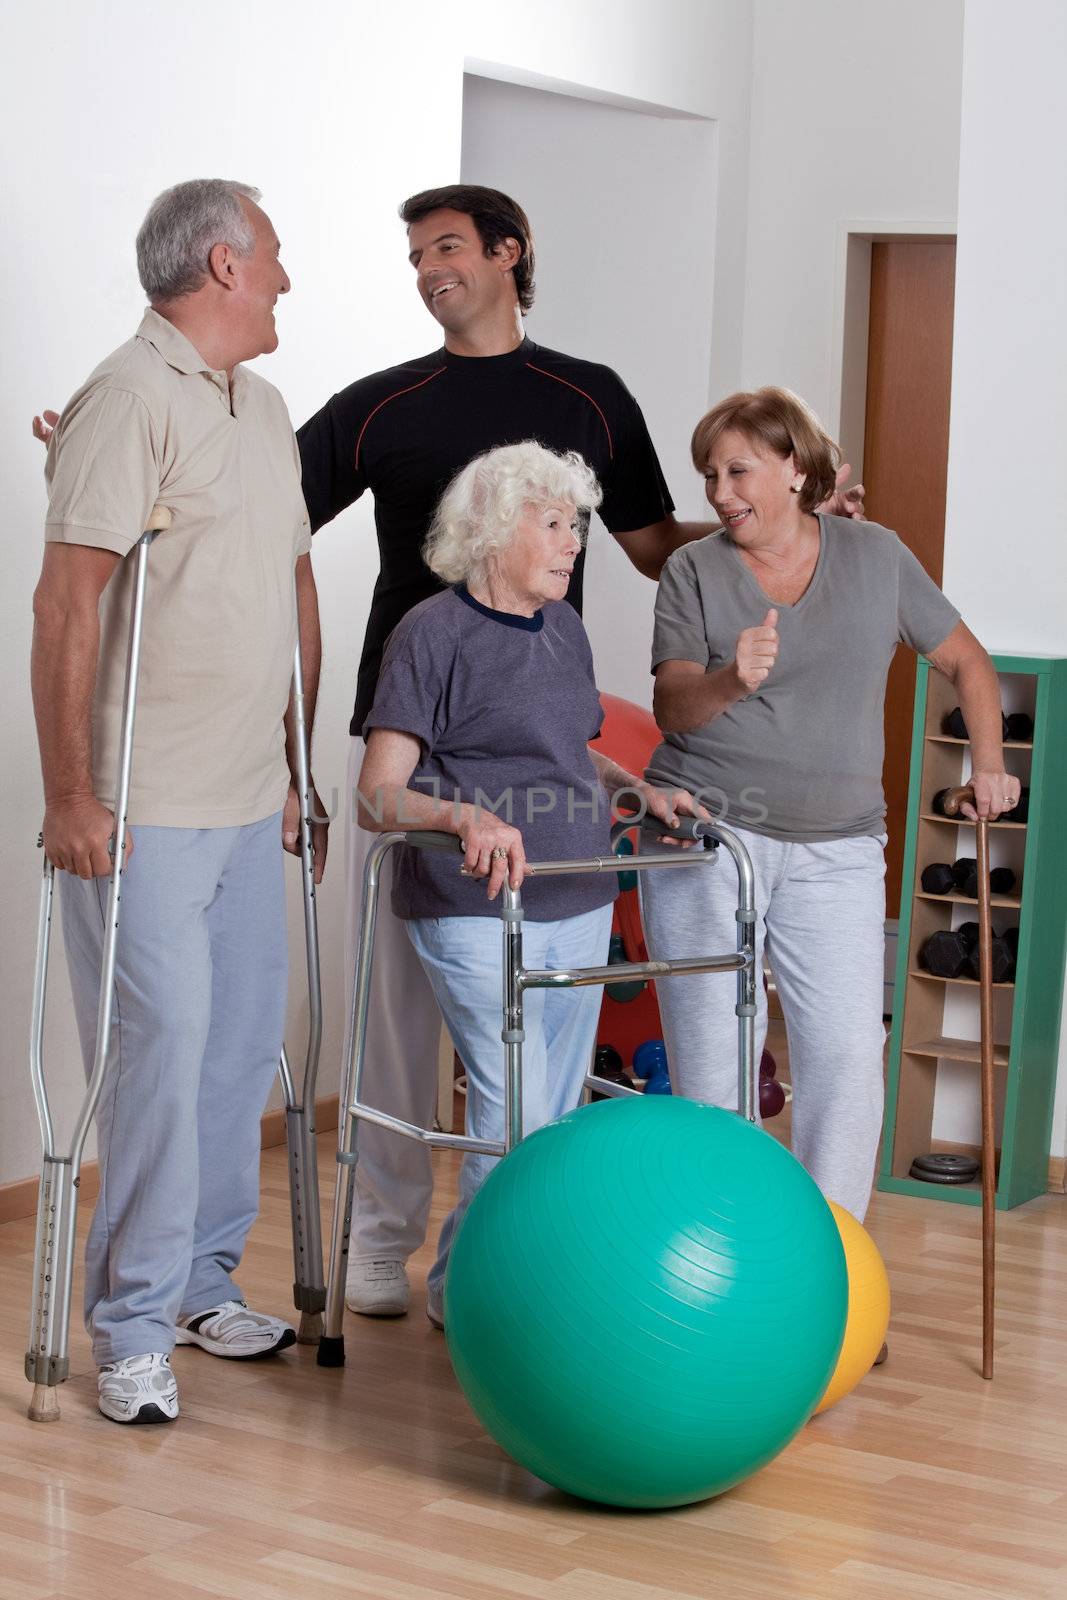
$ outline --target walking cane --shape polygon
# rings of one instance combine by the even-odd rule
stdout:
[[[982,1375],[987,1381],[993,1379],[995,1290],[995,1222],[996,1200],[994,1051],[992,972],[992,942],[988,821],[980,816],[976,823],[979,926],[981,1123],[982,1230],[983,1336]],[[958,815],[962,802],[976,804],[973,787],[966,786],[948,790],[943,799],[944,815],[951,817]]]
[[[58,1153],[43,1067],[43,1028],[55,870],[46,856],[43,867],[32,1010],[30,1053],[31,1078],[42,1139],[43,1155],[36,1224],[33,1302],[25,1375],[34,1386],[28,1414],[32,1421],[48,1422],[60,1419],[57,1386],[69,1376],[69,1326],[78,1190],[84,1145],[103,1085],[109,1052],[113,990],[127,831],[127,816],[132,767],[133,739],[149,547],[157,535],[171,527],[170,510],[156,505],[137,544],[114,805],[115,831],[111,845],[112,863],[104,927],[94,1061],[67,1154]]]
[[[285,1103],[294,1263],[293,1303],[301,1314],[297,1337],[299,1343],[319,1343],[326,1292],[323,1270],[315,1114],[315,1097],[322,1033],[322,1004],[312,830],[312,792],[301,652],[298,631],[293,674],[293,718],[299,806],[299,830],[309,1008],[309,1032],[301,1092],[298,1096],[291,1066],[283,1045],[278,1069]]]

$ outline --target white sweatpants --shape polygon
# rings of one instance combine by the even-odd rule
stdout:
[[[382,872],[367,1027],[362,1096],[364,1102],[419,1126],[431,1128],[436,1110],[438,1046],[442,1022],[437,1000],[404,924],[391,911],[391,889],[395,852],[389,852]],[[407,1259],[425,1240],[433,1186],[430,1151],[423,1144],[363,1121],[359,1127],[350,1259],[373,1258]],[[345,946],[345,1016],[349,1019],[366,856],[377,835],[358,826],[354,812],[354,798],[365,748],[362,738],[351,738],[345,805],[346,885]]]
[[[757,962],[762,964],[764,944],[780,998],[787,1031],[792,1088],[792,1150],[826,1194],[863,1221],[870,1195],[883,1111],[884,841],[870,835],[811,844],[790,843],[734,828],[752,856],[755,879]],[[659,980],[657,990],[674,1092],[732,1109],[737,1109],[737,1033],[735,977],[731,974],[710,974]],[[716,867],[640,874],[644,926],[650,955],[659,960],[735,949],[737,882],[731,858],[721,849]],[[762,1052],[767,1023],[766,996],[757,983],[756,1056]]]

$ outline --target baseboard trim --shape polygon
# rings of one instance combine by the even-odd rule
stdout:
[[[0,1225],[32,1216],[36,1213],[39,1178],[35,1177],[0,1185]],[[286,1143],[285,1113],[283,1108],[266,1112],[261,1120],[261,1141],[263,1149],[273,1148]],[[316,1100],[316,1127],[319,1132],[334,1130],[338,1126],[339,1096],[335,1094]],[[1048,1192],[1058,1194],[1067,1194],[1067,1157],[1049,1157]],[[78,1196],[82,1202],[95,1199],[100,1186],[96,1161],[83,1164]],[[971,1146],[952,1146],[958,1152],[971,1151]]]
[[[0,1185],[0,1225],[36,1215],[40,1178],[35,1177]],[[261,1141],[263,1149],[273,1148],[286,1143],[286,1118],[284,1108],[266,1112],[261,1120]],[[336,1093],[317,1100],[315,1109],[316,1129],[320,1132],[336,1129],[338,1122],[339,1097]],[[99,1175],[96,1160],[83,1164],[79,1185],[79,1202],[95,1199],[99,1189]]]

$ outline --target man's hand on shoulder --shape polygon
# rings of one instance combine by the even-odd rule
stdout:
[[[32,420],[32,429],[33,437],[47,446],[59,420],[59,413],[53,410],[45,409],[41,415],[35,415]]]
[[[85,879],[110,876],[112,868],[112,847],[115,830],[114,814],[91,795],[69,797],[47,804],[42,830],[44,849],[53,866]],[[127,829],[124,867],[132,854],[133,844],[131,832]]]
[[[835,491],[816,509],[828,514],[860,520],[864,519],[865,511],[864,500],[865,490],[862,484],[846,487],[851,470],[849,463],[845,463],[837,470]]]

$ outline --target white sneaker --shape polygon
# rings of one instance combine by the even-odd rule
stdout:
[[[176,1345],[194,1344],[214,1355],[230,1359],[256,1359],[272,1355],[295,1344],[296,1331],[282,1319],[250,1310],[243,1301],[232,1300],[189,1317],[179,1317],[176,1329]]]
[[[179,1411],[177,1382],[169,1363],[169,1355],[152,1352],[130,1357],[102,1366],[98,1373],[98,1408],[104,1416],[118,1423],[154,1424],[168,1422],[177,1418]]]
[[[349,1262],[345,1299],[345,1305],[352,1311],[366,1316],[398,1317],[407,1313],[410,1301],[410,1285],[403,1261],[395,1259],[356,1258]]]
[[[436,1330],[444,1331],[443,1285],[436,1289],[428,1283],[426,1293],[426,1316]]]

